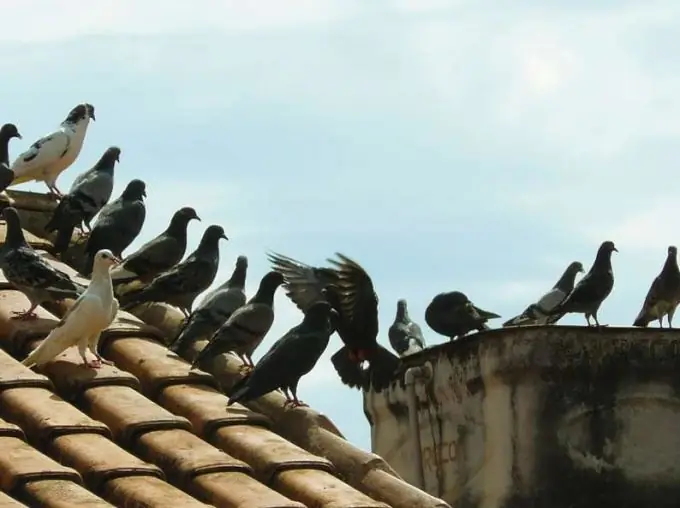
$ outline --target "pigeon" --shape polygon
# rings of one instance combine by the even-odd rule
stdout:
[[[663,328],[663,317],[667,315],[668,327],[672,329],[672,320],[676,309],[680,301],[680,271],[677,260],[677,246],[669,246],[665,263],[660,273],[654,280],[648,292],[642,307],[633,325],[640,327],[646,327],[652,320],[659,320],[659,327]]]
[[[178,264],[186,252],[188,223],[194,219],[201,221],[195,210],[190,207],[184,207],[175,212],[167,229],[153,239],[143,245],[135,252],[127,256],[122,263],[111,271],[111,275],[114,285],[130,282],[138,279],[145,282],[150,282],[154,277]]]
[[[456,291],[437,294],[426,308],[425,317],[426,322],[431,329],[437,333],[446,336],[452,341],[467,334],[473,330],[481,331],[490,329],[485,323],[490,319],[499,318],[499,315],[476,307],[463,292]]]
[[[260,359],[249,375],[236,384],[226,405],[230,406],[236,402],[246,403],[280,388],[286,397],[286,404],[294,407],[307,406],[297,398],[297,388],[300,378],[312,370],[327,347],[334,330],[333,322],[337,320],[337,315],[328,302],[317,301],[307,311],[302,322],[291,329],[273,345],[271,349]]]
[[[0,192],[4,191],[12,182],[14,178],[14,172],[10,169],[9,162],[9,143],[12,138],[23,139],[18,130],[14,124],[6,123],[0,129]]]
[[[143,303],[158,302],[164,302],[176,306],[188,317],[195,298],[212,284],[217,272],[219,264],[219,239],[228,240],[222,227],[218,225],[211,225],[205,231],[198,247],[186,260],[154,278],[149,285],[139,290],[128,293],[119,297],[122,308],[128,310]]]
[[[277,253],[270,253],[268,257],[275,270],[283,274],[286,281],[287,295],[303,313],[314,303],[319,300],[327,301],[339,315],[337,331],[344,344],[330,359],[342,382],[349,387],[367,389],[372,386],[376,392],[380,392],[390,384],[401,364],[400,359],[377,342],[378,326],[378,298],[374,290],[371,278],[359,264],[340,253],[336,253],[337,259],[327,260],[335,267],[331,268],[316,268]],[[368,363],[367,369],[362,368],[364,362]]]
[[[602,303],[612,291],[614,283],[614,278],[611,260],[612,252],[619,252],[612,241],[604,241],[599,248],[594,263],[589,271],[576,285],[573,290],[563,302],[552,310],[549,314],[561,316],[567,313],[584,313],[588,326],[591,326],[590,316],[594,318],[596,327],[600,326],[597,313]]]
[[[206,337],[211,337],[223,323],[227,321],[235,311],[246,303],[246,296],[244,290],[248,264],[247,256],[238,256],[235,268],[230,278],[205,296],[200,304],[191,314],[184,324],[170,348],[174,352],[178,352],[187,344]]]
[[[121,258],[124,250],[131,244],[141,231],[146,215],[146,209],[142,198],[146,196],[146,184],[141,180],[135,179],[130,181],[120,197],[103,207],[100,212],[85,245],[86,262],[83,273],[89,274],[92,268],[92,261],[94,256],[99,250],[106,249],[111,250],[117,258]]]
[[[112,365],[113,363],[102,358],[98,352],[97,348],[101,333],[105,329],[112,323],[118,311],[118,303],[113,294],[111,281],[108,270],[119,261],[110,250],[101,250],[95,256],[92,279],[89,285],[46,338],[22,363],[25,367],[40,366],[50,361],[69,347],[77,345],[81,357],[85,366],[97,369],[103,364]],[[87,348],[95,355],[95,360],[88,361],[86,355]]]
[[[13,162],[11,168],[14,174],[14,178],[10,186],[16,185],[34,180],[45,182],[52,195],[63,196],[56,185],[56,181],[60,174],[75,161],[81,150],[90,120],[95,120],[94,106],[87,103],[82,103],[73,108],[57,130],[39,139],[35,142]]]
[[[426,347],[425,341],[420,326],[411,320],[408,314],[407,303],[405,299],[400,299],[397,303],[397,310],[394,322],[390,327],[388,331],[388,335],[391,346],[401,357],[420,351]]]
[[[28,310],[14,313],[13,319],[29,320],[38,318],[34,311],[39,305],[47,302],[54,302],[69,298],[76,299],[85,291],[85,287],[70,279],[68,275],[51,266],[39,253],[29,246],[24,237],[19,216],[16,209],[12,207],[7,207],[2,211],[7,224],[6,240],[0,252],[0,267],[8,281],[28,298],[31,304]]]
[[[91,231],[90,222],[94,217],[108,202],[112,194],[114,182],[114,169],[116,162],[119,162],[120,151],[118,147],[112,146],[107,149],[98,161],[92,168],[78,176],[74,181],[67,195],[62,198],[44,229],[48,232],[58,231],[54,244],[53,255],[62,253],[68,248],[74,228],[83,224]]]
[[[274,315],[273,302],[276,289],[284,283],[283,275],[275,271],[270,271],[262,278],[257,292],[247,303],[236,310],[218,329],[213,335],[208,343],[196,357],[192,363],[192,368],[198,367],[204,359],[211,357],[219,352],[233,351],[242,359],[243,363],[240,370],[245,373],[249,372],[253,367],[252,355],[269,331],[274,321]]]
[[[568,266],[560,278],[550,291],[546,293],[535,303],[530,305],[519,315],[505,322],[502,327],[553,324],[563,316],[559,315],[550,315],[550,312],[566,298],[570,294],[574,287],[576,274],[585,272],[583,266],[580,262],[575,261]]]

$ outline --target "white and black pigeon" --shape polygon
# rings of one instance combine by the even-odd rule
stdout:
[[[128,183],[120,197],[104,206],[97,217],[85,247],[86,261],[83,273],[90,274],[94,256],[99,250],[106,249],[111,250],[117,258],[121,258],[123,252],[135,239],[139,235],[146,217],[146,209],[143,199],[146,195],[146,185],[142,180],[134,179]]]
[[[669,246],[667,252],[667,257],[664,265],[660,273],[654,280],[647,294],[641,310],[633,324],[634,326],[645,327],[651,322],[655,320],[659,321],[659,327],[663,327],[663,317],[667,315],[668,327],[672,328],[672,320],[676,309],[680,301],[680,271],[677,259],[677,246]]]
[[[396,351],[399,356],[406,356],[420,351],[426,347],[426,344],[420,326],[411,320],[408,313],[407,302],[404,298],[397,301],[397,309],[395,319],[388,331],[388,337],[392,348]]]
[[[579,262],[575,261],[568,266],[556,284],[535,303],[531,304],[519,315],[514,317],[503,324],[503,327],[553,324],[559,320],[562,316],[549,313],[560,304],[573,290],[577,273],[584,273],[583,265]]]
[[[4,191],[12,182],[14,178],[14,172],[10,169],[9,162],[9,141],[14,138],[23,139],[16,126],[10,122],[0,127],[0,192]]]
[[[11,168],[14,174],[14,178],[10,186],[14,186],[23,183],[35,180],[44,182],[52,194],[61,197],[62,195],[56,185],[57,177],[75,161],[81,150],[90,121],[95,119],[95,113],[94,106],[88,103],[81,103],[72,109],[57,130],[37,140],[13,162]]]
[[[185,346],[203,338],[211,337],[223,323],[227,321],[235,311],[246,303],[245,285],[248,265],[247,256],[238,256],[235,268],[230,278],[225,282],[207,294],[185,322],[169,349],[177,353],[181,351]]]
[[[7,224],[6,242],[0,250],[0,266],[7,280],[27,297],[31,304],[30,308],[22,312],[15,312],[13,319],[30,320],[38,317],[33,311],[40,305],[46,302],[56,302],[67,298],[76,299],[86,288],[71,279],[68,275],[51,266],[46,260],[26,242],[21,226],[20,219],[16,209],[12,207],[7,207],[2,211]]]
[[[74,229],[79,226],[84,227],[91,231],[90,222],[94,217],[108,202],[112,194],[114,183],[114,171],[115,165],[120,159],[120,151],[118,147],[113,146],[108,148],[92,168],[78,176],[72,184],[68,194],[64,196],[54,211],[52,217],[45,227],[46,232],[58,231],[54,244],[53,251],[54,255],[62,253],[68,248]]]
[[[89,285],[46,338],[21,364],[28,367],[44,365],[68,348],[76,345],[85,366],[93,368],[99,368],[104,364],[112,365],[112,362],[103,359],[98,352],[98,345],[101,332],[107,328],[115,318],[119,307],[118,303],[113,294],[109,272],[109,268],[119,261],[109,250],[102,250],[95,255],[92,279]],[[88,348],[95,357],[94,361],[87,360],[86,353]]]
[[[149,285],[142,289],[118,296],[123,310],[128,310],[143,303],[162,302],[178,307],[187,318],[190,314],[193,303],[197,296],[208,288],[214,280],[219,266],[219,239],[228,240],[222,227],[218,225],[211,225],[206,230],[197,248],[186,260],[154,278]]]

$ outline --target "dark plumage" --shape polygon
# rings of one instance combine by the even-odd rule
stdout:
[[[76,299],[81,293],[85,291],[85,287],[71,280],[69,276],[51,266],[41,255],[28,245],[24,237],[18,213],[13,207],[7,207],[2,211],[7,224],[6,242],[0,250],[0,266],[7,280],[27,297],[31,304],[30,308],[24,312],[14,312],[16,319],[32,319],[36,317],[34,311],[37,306],[47,302],[56,302],[67,298]]]
[[[600,326],[597,315],[599,309],[602,303],[612,291],[614,283],[614,278],[611,260],[612,253],[618,251],[612,241],[605,241],[600,245],[594,262],[588,273],[581,279],[567,298],[549,314],[561,317],[567,313],[583,313],[589,326],[591,326],[590,317],[594,318],[595,326]]]
[[[74,229],[78,226],[84,225],[87,229],[91,229],[90,222],[94,217],[108,202],[112,194],[114,182],[114,168],[120,157],[120,149],[114,146],[108,148],[93,167],[76,178],[71,186],[68,194],[64,196],[54,211],[52,217],[45,227],[46,232],[58,231],[54,244],[53,254],[60,254],[68,248]]]
[[[128,293],[119,297],[121,308],[128,310],[143,303],[158,302],[164,302],[176,306],[188,317],[195,298],[212,284],[219,266],[219,239],[227,239],[222,227],[218,225],[211,225],[205,231],[197,249],[184,261],[167,271],[160,274],[147,286],[140,290]]]
[[[329,260],[335,268],[316,268],[279,254],[272,253],[268,256],[275,269],[285,276],[288,297],[304,312],[315,302],[321,300],[328,301],[339,315],[337,331],[345,345],[331,357],[331,361],[342,382],[348,386],[367,389],[371,386],[378,393],[389,385],[400,365],[400,359],[377,342],[378,326],[378,299],[369,276],[359,264],[337,252],[337,260]],[[368,362],[367,370],[361,367],[364,361]]]
[[[297,397],[297,386],[301,377],[311,371],[327,347],[333,331],[333,322],[337,319],[332,308],[327,302],[317,301],[308,309],[302,322],[291,329],[273,345],[271,349],[262,357],[250,374],[235,386],[228,402],[229,406],[236,402],[245,403],[280,388],[286,397],[287,403],[295,407],[305,405]]]
[[[143,199],[146,195],[146,184],[141,180],[135,179],[130,181],[120,197],[103,207],[100,212],[89,236],[85,247],[86,263],[83,273],[90,274],[92,270],[93,257],[99,250],[108,249],[118,258],[122,258],[122,252],[131,244],[141,231],[146,215],[146,209]]]
[[[663,327],[663,317],[667,315],[668,327],[672,328],[672,321],[674,313],[680,301],[680,271],[677,260],[677,247],[673,246],[669,246],[665,263],[660,273],[654,280],[647,294],[641,310],[633,324],[640,327],[646,327],[652,320],[659,320],[659,327]]]
[[[0,127],[0,192],[4,191],[11,183],[14,177],[14,172],[10,169],[9,160],[9,143],[12,138],[23,139],[16,126],[10,122]]]
[[[489,329],[486,323],[489,319],[499,318],[499,315],[476,307],[463,292],[456,291],[437,294],[426,308],[425,317],[426,322],[432,330],[453,340],[465,335],[473,330],[481,331]]]
[[[397,303],[397,310],[394,322],[390,327],[388,331],[388,335],[392,348],[401,356],[418,352],[426,347],[425,341],[420,326],[411,320],[408,313],[407,303],[405,299],[400,299]]]

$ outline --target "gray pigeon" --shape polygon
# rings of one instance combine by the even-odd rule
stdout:
[[[499,318],[499,315],[476,307],[463,292],[453,291],[436,295],[426,309],[425,318],[426,322],[431,329],[437,333],[446,336],[452,341],[474,330],[482,331],[490,328],[485,323],[490,319]]]
[[[550,312],[561,303],[570,294],[574,287],[576,274],[585,272],[583,266],[580,262],[575,261],[568,266],[560,278],[550,291],[545,294],[535,303],[529,306],[519,315],[505,322],[502,327],[555,324],[562,316],[560,315],[551,315]]]
[[[28,245],[24,237],[19,216],[15,208],[7,207],[2,211],[7,224],[6,242],[0,251],[0,266],[7,280],[27,297],[31,304],[30,308],[23,312],[14,312],[13,319],[28,320],[38,318],[34,311],[39,305],[47,302],[56,302],[67,298],[76,299],[85,291],[85,287],[70,279],[68,275],[52,267],[41,255]]]
[[[103,207],[99,214],[85,246],[86,262],[84,273],[91,274],[94,256],[99,250],[108,249],[118,258],[122,258],[122,252],[131,244],[141,231],[146,215],[146,209],[142,198],[146,196],[146,184],[141,180],[135,179],[130,181],[120,197]]]
[[[680,271],[677,260],[677,247],[673,246],[669,246],[665,263],[660,273],[654,280],[649,290],[639,314],[634,322],[634,326],[645,327],[653,320],[659,320],[659,327],[663,327],[663,317],[667,315],[668,327],[672,329],[672,320],[676,309],[680,301]]]
[[[54,244],[53,254],[60,254],[68,248],[74,229],[82,224],[91,230],[90,222],[94,217],[108,202],[112,194],[114,182],[114,168],[120,157],[120,151],[118,147],[112,146],[107,149],[98,161],[92,168],[78,176],[72,184],[68,194],[63,197],[44,229],[48,232],[58,231]]]
[[[14,177],[14,172],[10,169],[9,162],[9,143],[12,138],[22,139],[22,137],[19,133],[17,128],[14,124],[6,123],[0,129],[0,192],[4,191],[11,183]]]
[[[219,266],[219,239],[227,239],[222,227],[218,225],[211,225],[205,231],[197,249],[184,261],[167,271],[160,274],[147,286],[142,289],[119,296],[119,301],[123,310],[128,310],[140,304],[154,302],[164,302],[177,307],[188,317],[195,298],[212,284]]]
[[[334,328],[333,322],[337,320],[336,313],[326,301],[317,301],[307,311],[302,322],[288,331],[283,337],[276,341],[272,347],[258,362],[250,374],[235,385],[227,405],[230,406],[236,402],[245,403],[280,388],[286,397],[286,404],[293,407],[306,406],[297,398],[297,388],[300,378],[312,370],[327,347]]]
[[[205,296],[200,304],[190,315],[177,336],[170,349],[177,353],[187,344],[192,343],[199,339],[212,336],[222,324],[226,322],[235,311],[246,303],[246,297],[244,289],[247,271],[248,261],[246,256],[238,256],[235,268],[231,276],[228,280]]]
[[[186,251],[188,223],[193,219],[201,221],[193,207],[184,207],[175,212],[167,229],[153,239],[143,245],[136,251],[126,257],[122,263],[111,270],[111,276],[114,285],[138,280],[149,282],[160,273],[168,270],[180,262]]]
[[[400,356],[404,356],[418,352],[426,347],[425,341],[420,326],[411,320],[408,314],[407,303],[405,299],[400,299],[397,303],[397,310],[394,322],[390,327],[388,331],[388,335],[391,346]]]
[[[250,371],[253,366],[252,355],[272,326],[274,319],[273,301],[276,289],[284,283],[284,277],[276,271],[270,271],[262,278],[257,292],[246,304],[235,311],[230,317],[214,334],[210,340],[193,361],[192,368],[199,366],[203,360],[221,352],[234,351],[244,362],[242,371]]]
[[[570,294],[563,302],[550,312],[551,315],[561,316],[567,313],[584,313],[588,326],[591,326],[590,317],[594,318],[596,327],[600,326],[597,315],[599,309],[602,303],[612,291],[614,283],[614,278],[611,260],[612,252],[619,252],[612,241],[605,241],[600,245],[594,262],[590,270],[578,283]]]

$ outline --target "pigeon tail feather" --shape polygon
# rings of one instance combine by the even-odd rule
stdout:
[[[64,351],[69,345],[54,339],[54,333],[52,333],[20,363],[29,368],[33,366],[40,366],[48,362]],[[58,333],[58,328],[54,332]]]

